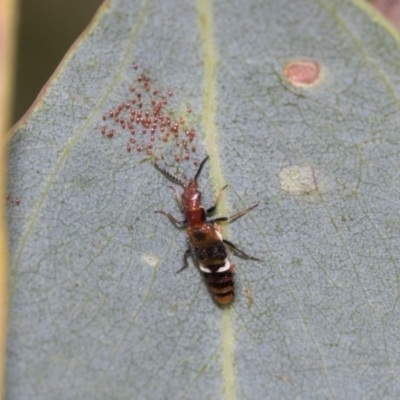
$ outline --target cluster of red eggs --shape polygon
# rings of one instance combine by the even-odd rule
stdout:
[[[20,199],[17,197],[16,196],[13,200],[12,197],[10,194],[7,194],[6,197],[7,204],[11,206],[15,205],[18,206],[20,205]]]
[[[174,152],[173,156],[176,162],[192,159],[196,149],[193,142],[196,135],[195,129],[186,127],[185,121],[181,116],[176,117],[168,106],[168,98],[173,96],[173,92],[168,89],[164,95],[159,89],[151,87],[151,79],[147,74],[142,74],[137,77],[137,83],[129,86],[129,97],[123,102],[113,107],[101,117],[104,123],[101,127],[101,132],[105,137],[112,138],[123,131],[129,134],[126,149],[130,153],[134,148],[137,153],[146,152],[147,156],[157,155],[154,151],[159,149],[162,155],[163,149],[162,144],[173,143]],[[186,112],[191,114],[191,108],[187,107]],[[133,64],[133,68],[137,71],[137,64]],[[197,165],[198,161],[194,158],[194,164]]]

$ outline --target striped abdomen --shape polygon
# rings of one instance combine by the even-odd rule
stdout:
[[[189,226],[187,230],[189,243],[193,256],[199,263],[199,267],[203,274],[207,285],[213,296],[214,300],[220,304],[228,304],[234,299],[234,289],[233,274],[234,266],[231,265],[227,257],[227,252],[220,232],[218,226],[210,223],[193,226]]]
[[[200,268],[202,271],[209,290],[213,295],[214,300],[220,304],[224,305],[232,302],[234,298],[234,283],[233,278],[234,270],[234,266],[230,264],[229,260],[227,258],[223,265],[216,269],[215,272],[206,272],[204,266],[200,264]],[[212,271],[216,267],[215,266],[207,268]],[[228,266],[228,269],[225,268]]]

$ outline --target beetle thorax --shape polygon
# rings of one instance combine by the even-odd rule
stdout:
[[[185,188],[184,192],[182,196],[182,202],[183,206],[186,211],[194,210],[200,208],[201,204],[201,194],[198,190],[198,185],[196,181],[192,180],[190,180],[188,185]]]

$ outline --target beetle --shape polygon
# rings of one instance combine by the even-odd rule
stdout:
[[[177,273],[188,267],[187,259],[190,253],[198,263],[208,288],[216,302],[221,305],[230,304],[234,298],[234,283],[233,278],[235,265],[231,264],[228,258],[226,245],[246,259],[260,261],[262,260],[248,255],[231,242],[223,238],[218,222],[231,221],[240,217],[259,205],[256,204],[228,217],[223,217],[207,220],[208,216],[216,210],[222,191],[227,188],[227,184],[218,192],[213,206],[207,209],[203,207],[197,180],[208,158],[208,155],[201,163],[194,177],[186,183],[171,174],[155,162],[155,167],[169,179],[184,188],[182,196],[174,186],[168,186],[175,191],[175,196],[185,217],[184,221],[179,221],[170,213],[158,210],[154,212],[166,215],[175,226],[186,228],[189,247],[184,253],[183,266]]]

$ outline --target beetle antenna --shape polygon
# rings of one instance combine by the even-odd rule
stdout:
[[[201,163],[197,172],[193,180],[196,181],[197,181],[197,179],[200,174],[203,167],[205,163],[209,158],[209,156],[207,156]]]
[[[185,185],[181,180],[174,176],[170,173],[164,168],[162,167],[157,163],[154,163],[155,167],[169,179],[175,183],[180,185],[183,187],[185,187]]]

